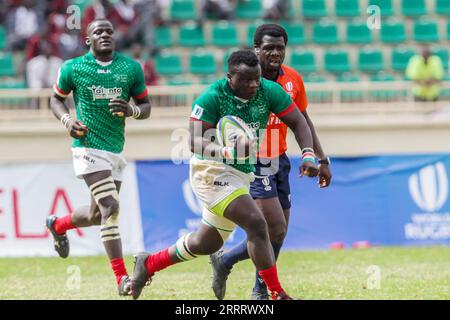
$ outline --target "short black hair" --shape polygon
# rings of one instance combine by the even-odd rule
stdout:
[[[253,67],[257,66],[259,63],[258,59],[254,52],[251,50],[239,50],[234,52],[229,56],[228,61],[228,71],[231,72],[236,67],[243,63],[244,64],[248,66]]]
[[[268,24],[263,24],[259,26],[256,30],[254,34],[253,40],[254,44],[255,47],[259,47],[261,46],[263,37],[266,35],[273,37],[283,37],[284,39],[285,45],[287,45],[288,41],[288,36],[286,30],[281,26],[277,24],[270,23]]]
[[[114,29],[114,27],[111,21],[106,18],[97,18],[95,19],[89,23],[87,27],[86,32],[90,32],[89,31],[92,25],[98,22],[106,22],[110,23],[113,27]]]

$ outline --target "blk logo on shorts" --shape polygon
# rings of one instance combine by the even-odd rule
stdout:
[[[214,185],[216,186],[225,187],[229,186],[229,182],[218,181],[214,181]]]
[[[448,196],[448,180],[445,168],[442,162],[438,162],[433,165],[430,165],[423,168],[417,173],[414,174],[409,177],[409,190],[412,198],[418,207],[427,212],[434,212],[440,209],[446,203]]]

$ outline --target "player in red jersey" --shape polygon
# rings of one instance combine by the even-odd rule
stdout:
[[[287,126],[275,115],[271,114],[268,122],[266,134],[260,146],[254,181],[251,185],[250,191],[252,196],[263,213],[268,224],[270,238],[276,258],[277,258],[286,235],[290,214],[290,189],[289,182],[290,162],[286,154],[287,148],[286,140],[287,132]],[[331,180],[330,162],[324,153],[312,122],[306,110],[308,102],[302,78],[296,70],[283,64],[288,37],[285,29],[276,24],[265,24],[258,27],[254,35],[254,48],[260,62],[263,77],[278,83],[291,97],[305,117],[312,133],[314,145],[314,151],[319,160],[319,188],[329,187]],[[248,259],[247,240],[245,240],[226,253],[222,250],[210,256],[213,269],[213,278],[212,287],[217,298],[222,300],[225,295],[227,278],[234,264],[242,260]],[[256,280],[251,299],[262,300],[269,298],[265,284],[256,273]]]

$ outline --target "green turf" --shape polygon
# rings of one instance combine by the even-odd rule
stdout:
[[[450,247],[433,247],[411,248],[386,247],[366,249],[323,251],[282,252],[278,265],[280,279],[285,288],[292,296],[304,299],[450,299]],[[5,299],[121,299],[117,294],[113,276],[109,269],[106,257],[86,257],[63,259],[53,258],[0,259],[0,300]],[[215,299],[210,287],[211,270],[206,256],[174,266],[157,274],[150,287],[144,289],[141,299]],[[226,299],[248,299],[254,280],[252,262],[246,261],[236,265],[229,278]],[[379,289],[371,289],[369,278],[375,276],[367,273],[370,265],[378,266],[381,276]],[[73,285],[73,273],[69,273],[69,266],[76,266],[81,272],[80,289]],[[130,256],[126,260],[130,272],[132,269],[132,260]]]

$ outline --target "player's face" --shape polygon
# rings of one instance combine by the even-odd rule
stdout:
[[[114,31],[113,27],[111,23],[107,21],[100,21],[96,22],[90,27],[88,35],[89,44],[95,53],[108,54],[114,51],[115,47],[115,42],[113,37]]]
[[[256,52],[263,70],[273,71],[277,71],[280,69],[285,57],[285,52],[286,46],[283,37],[274,37],[267,35],[263,36],[261,46],[256,48]]]
[[[259,65],[252,67],[248,66],[244,64],[240,64],[240,65],[236,67],[233,74],[228,73],[228,78],[230,86],[236,96],[243,99],[249,100],[255,96],[260,85],[261,69]]]

